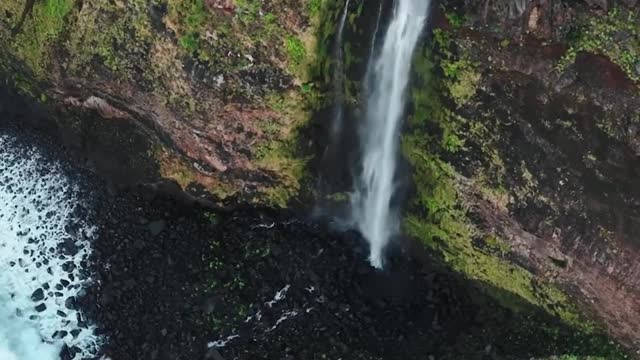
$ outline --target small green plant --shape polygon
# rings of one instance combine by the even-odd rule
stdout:
[[[290,62],[295,65],[299,65],[303,63],[306,57],[306,49],[300,38],[295,36],[291,35],[286,38],[286,49]]]
[[[313,17],[319,14],[322,8],[323,2],[323,0],[309,0],[307,5],[309,10],[310,15]]]
[[[69,12],[73,5],[73,2],[69,0],[46,0],[45,7],[46,15],[55,18],[62,18]]]
[[[485,244],[492,250],[496,251],[499,255],[504,256],[510,252],[511,248],[509,244],[495,235],[488,235],[483,238]]]
[[[186,50],[190,52],[194,52],[198,49],[199,39],[198,33],[194,32],[191,32],[185,35],[186,36],[181,37],[179,41],[181,46]]]
[[[247,25],[251,24],[255,24],[258,20],[261,8],[261,2],[256,0],[236,0],[235,3],[237,11],[240,20]]]
[[[198,31],[201,27],[205,21],[207,15],[205,9],[203,0],[194,0],[196,1],[191,1],[191,5],[187,15],[185,23],[186,23],[188,29],[192,31]]]
[[[445,15],[450,25],[455,28],[459,28],[463,26],[466,21],[466,17],[454,12],[447,12],[446,15]]]
[[[205,217],[208,221],[209,223],[214,225],[218,223],[218,217],[216,213],[212,212],[205,212]]]
[[[451,51],[455,44],[452,40],[450,32],[437,28],[434,32],[435,43],[441,55],[440,66],[444,74],[447,79],[446,83],[451,97],[458,106],[462,106],[466,103],[475,95],[477,87],[481,79],[481,75],[477,70],[477,66],[464,51]]]

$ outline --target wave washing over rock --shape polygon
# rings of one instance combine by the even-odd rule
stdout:
[[[67,358],[78,360],[96,355],[101,340],[95,333],[95,327],[88,324],[82,314],[76,308],[75,299],[82,294],[84,285],[90,280],[84,270],[90,250],[90,241],[96,229],[87,223],[88,213],[86,202],[79,185],[73,184],[60,163],[50,160],[36,147],[23,144],[11,135],[0,134],[0,242],[0,360],[58,360],[63,349]]]

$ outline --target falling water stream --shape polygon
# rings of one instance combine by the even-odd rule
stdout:
[[[75,348],[75,360],[95,356],[102,340],[95,335],[95,330],[74,306],[74,299],[82,295],[83,288],[90,280],[83,269],[89,256],[91,239],[95,230],[82,215],[82,192],[68,176],[61,165],[44,156],[34,147],[22,144],[11,136],[0,134],[0,261],[0,360],[57,360],[63,347]],[[377,27],[372,42],[372,52],[366,81],[367,91],[365,118],[360,133],[362,152],[362,166],[356,177],[355,188],[351,198],[353,223],[371,244],[370,262],[377,268],[383,267],[383,251],[390,238],[399,230],[398,212],[391,205],[395,190],[394,179],[398,155],[399,133],[405,109],[405,96],[410,74],[412,57],[428,15],[430,0],[396,0],[392,16],[385,33],[379,51],[373,51],[379,36]],[[342,42],[349,4],[347,0],[339,23],[336,52],[337,58],[336,94],[342,98],[344,72]],[[285,312],[272,328],[299,313]],[[339,108],[334,129],[341,129],[342,112]],[[308,308],[300,313],[313,311]]]
[[[365,77],[364,88],[364,95],[368,96],[369,92],[373,85],[372,82],[374,80],[372,74],[372,67],[374,62],[376,45],[378,38],[382,16],[384,1],[380,1],[377,17],[376,24],[370,45],[369,57],[368,58]]]
[[[367,93],[365,119],[360,133],[362,150],[362,168],[356,177],[355,190],[351,198],[353,222],[370,244],[371,249],[370,260],[373,267],[383,267],[383,251],[389,240],[399,229],[399,217],[398,210],[393,208],[392,200],[395,190],[394,178],[398,159],[399,132],[405,111],[405,95],[408,84],[414,51],[422,33],[428,14],[431,0],[395,0],[391,21],[386,31],[381,49],[374,59],[366,82],[371,87]]]
[[[344,52],[342,46],[344,34],[344,30],[347,18],[350,0],[346,0],[338,28],[337,33],[334,51],[334,57],[336,61],[334,76],[334,91],[336,99],[336,105],[331,134],[331,138],[335,140],[342,128],[342,124],[344,115],[343,101],[344,95]]]

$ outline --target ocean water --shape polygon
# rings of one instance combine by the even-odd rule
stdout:
[[[91,242],[96,230],[90,223],[88,207],[91,202],[61,163],[48,157],[36,146],[25,144],[12,135],[0,133],[0,360],[58,360],[64,345],[72,349],[76,360],[94,356],[98,350],[101,340],[95,333],[95,329],[75,307],[74,302],[91,280],[85,270],[86,262],[91,250]]]

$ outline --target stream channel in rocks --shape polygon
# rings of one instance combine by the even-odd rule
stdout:
[[[74,167],[69,152],[52,141],[47,132],[34,132],[21,126],[24,115],[3,108],[0,115],[0,360],[110,359],[114,360],[173,359],[523,359],[553,355],[556,349],[577,342],[575,332],[540,313],[534,326],[526,326],[532,320],[499,306],[485,294],[488,286],[466,280],[446,269],[439,260],[409,240],[392,250],[385,270],[376,270],[368,264],[369,246],[355,233],[337,233],[309,220],[304,211],[245,208],[215,212],[193,205],[186,205],[163,193],[142,185],[116,189],[91,171]],[[557,329],[555,338],[538,329],[539,324]]]

